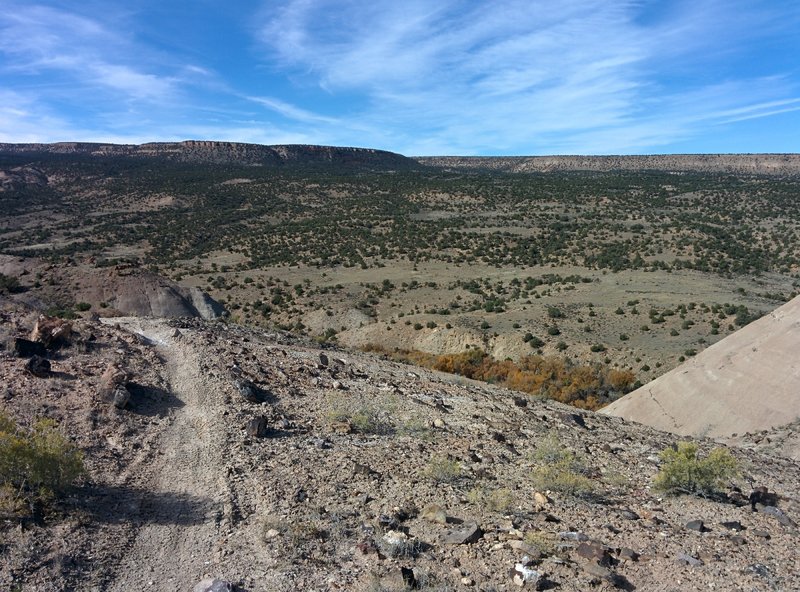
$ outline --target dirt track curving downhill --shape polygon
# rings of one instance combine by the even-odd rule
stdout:
[[[208,565],[222,530],[231,521],[234,508],[232,492],[226,484],[224,405],[222,401],[223,381],[202,371],[200,353],[162,320],[131,318],[105,319],[109,323],[115,323],[153,343],[166,365],[168,384],[173,395],[179,400],[168,423],[156,441],[157,452],[153,458],[130,467],[121,477],[127,487],[146,492],[133,516],[141,521],[135,539],[116,570],[111,591],[125,592],[142,588],[145,583],[148,590],[188,590],[209,571]]]

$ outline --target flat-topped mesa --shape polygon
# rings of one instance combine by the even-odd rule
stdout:
[[[766,153],[762,154],[693,154],[610,156],[526,156],[504,157],[461,157],[457,156],[427,157],[417,157],[417,161],[427,166],[454,169],[480,169],[514,173],[525,173],[567,171],[659,171],[775,175],[786,176],[800,174],[800,153]]]
[[[152,142],[139,145],[79,142],[61,142],[49,144],[28,143],[24,144],[0,144],[0,154],[36,154],[81,155],[96,157],[129,157],[162,158],[184,162],[206,162],[218,164],[244,164],[264,166],[277,166],[288,164],[297,166],[334,165],[349,167],[402,170],[422,168],[415,160],[387,151],[365,148],[305,145],[270,145],[204,140],[188,140],[179,142]]]

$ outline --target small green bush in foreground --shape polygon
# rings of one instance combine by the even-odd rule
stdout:
[[[64,492],[83,471],[83,459],[80,451],[57,431],[55,421],[44,419],[37,421],[30,430],[21,429],[13,420],[0,412],[0,513],[16,514],[24,510],[25,505],[30,507],[37,502],[47,502],[57,495]]]
[[[704,458],[698,458],[698,445],[690,442],[679,442],[675,448],[666,448],[660,455],[663,464],[654,481],[654,488],[669,494],[689,493],[706,496],[716,493],[724,486],[727,481],[738,475],[738,463],[726,448],[715,448]]]

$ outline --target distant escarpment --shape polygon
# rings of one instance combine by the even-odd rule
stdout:
[[[617,156],[528,156],[506,157],[417,157],[417,162],[427,166],[451,169],[479,169],[513,173],[527,173],[565,171],[594,171],[599,172],[618,171],[665,171],[789,176],[800,175],[800,154],[696,154]]]
[[[395,153],[375,149],[306,145],[267,145],[214,141],[199,141],[192,140],[179,142],[157,142],[138,145],[76,142],[12,144],[0,142],[0,154],[27,155],[40,154],[74,156],[159,158],[173,161],[221,164],[248,164],[256,166],[334,166],[360,169],[407,170],[423,167],[417,161]]]

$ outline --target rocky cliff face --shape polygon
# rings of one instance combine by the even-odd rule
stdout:
[[[414,160],[392,152],[361,148],[302,145],[265,145],[214,141],[191,141],[178,142],[159,142],[134,145],[70,142],[47,144],[0,144],[0,154],[18,154],[89,155],[99,157],[153,157],[186,162],[207,162],[219,164],[232,163],[266,166],[297,165],[336,165],[346,167],[398,169],[420,168],[420,164]]]
[[[543,156],[485,157],[441,156],[409,158],[396,153],[375,149],[309,145],[266,145],[217,141],[188,140],[180,142],[152,142],[138,145],[76,142],[12,144],[0,142],[0,154],[18,154],[90,155],[100,157],[152,157],[184,162],[233,163],[263,166],[318,166],[333,165],[342,167],[390,170],[404,170],[427,167],[461,170],[475,169],[517,173],[568,171],[664,171],[772,175],[800,175],[800,154],[694,154],[626,156]]]
[[[541,156],[499,157],[420,157],[415,159],[423,165],[453,169],[479,169],[518,173],[569,171],[662,171],[769,175],[800,175],[800,154],[681,154],[675,155],[609,156]]]

